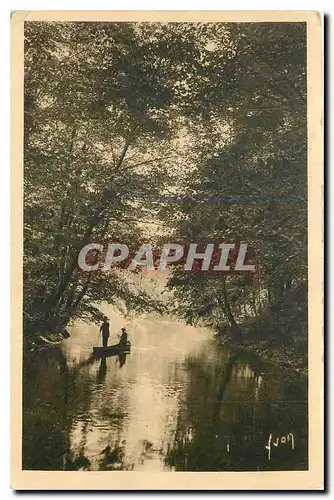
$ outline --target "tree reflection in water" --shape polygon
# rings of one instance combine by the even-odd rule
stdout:
[[[180,410],[173,444],[169,448],[165,460],[168,466],[177,471],[241,471],[307,469],[307,411],[305,399],[301,401],[301,396],[296,402],[286,399],[294,394],[290,389],[294,386],[293,375],[290,386],[279,378],[275,381],[270,378],[270,384],[266,387],[263,363],[255,358],[246,358],[242,352],[234,351],[223,358],[213,367],[206,362],[205,354],[200,358],[189,358],[186,363],[189,376],[188,390]],[[275,448],[270,458],[266,447],[269,435],[273,432],[278,436],[282,435],[280,447]],[[285,436],[289,431],[298,436],[297,452],[291,445]]]
[[[67,405],[68,399],[69,372],[65,356],[59,347],[43,349],[32,355],[25,356],[24,363],[23,388],[23,439],[22,443],[23,451],[23,469],[42,470],[61,470],[64,466],[64,459],[70,447],[70,443],[67,424],[68,420]],[[39,387],[36,395],[36,387]],[[41,378],[41,369],[43,374]]]
[[[75,425],[74,419],[79,410],[81,414],[89,414],[89,409],[96,392],[96,386],[92,382],[90,374],[82,369],[96,363],[96,359],[91,356],[69,368],[66,357],[60,347],[54,347],[40,350],[25,358],[24,369],[23,465],[23,469],[38,470],[91,470],[92,462],[85,454],[89,424],[89,420],[85,421],[81,427],[79,444],[71,447],[71,434]],[[116,443],[113,452],[114,456],[118,452],[118,459],[113,465],[105,455],[103,460],[98,459],[100,470],[121,470],[122,448]],[[107,374],[107,360],[104,356],[100,361],[95,382],[99,385],[104,384]],[[111,409],[111,413],[105,417],[111,419],[120,427],[123,415]],[[124,366],[126,359],[126,355],[116,356],[120,367]]]

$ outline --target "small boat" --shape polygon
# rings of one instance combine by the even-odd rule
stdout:
[[[125,344],[117,344],[112,346],[102,347],[93,347],[93,354],[95,357],[99,357],[117,354],[120,353],[130,353],[131,348],[131,344],[132,343],[128,342]]]

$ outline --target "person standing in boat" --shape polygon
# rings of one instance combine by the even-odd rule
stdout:
[[[100,332],[102,335],[102,343],[103,347],[107,347],[108,343],[109,335],[110,337],[110,333],[109,326],[110,328],[109,322],[107,317],[105,317],[102,324],[100,328]]]
[[[120,338],[120,342],[118,342],[122,345],[126,345],[128,341],[128,335],[125,328],[122,328],[121,331],[122,332]]]

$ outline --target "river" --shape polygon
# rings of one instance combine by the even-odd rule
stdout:
[[[297,374],[287,373],[250,355],[233,353],[219,344],[208,330],[185,325],[181,322],[167,318],[154,316],[138,317],[128,322],[117,311],[109,309],[112,330],[110,344],[118,343],[116,333],[127,323],[132,349],[129,355],[92,360],[90,356],[94,345],[101,345],[97,326],[78,323],[71,329],[71,337],[60,346],[42,349],[25,361],[24,384],[23,468],[39,470],[110,470],[165,471],[233,471],[300,470],[307,469],[307,380]]]

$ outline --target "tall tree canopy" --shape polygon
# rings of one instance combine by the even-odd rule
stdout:
[[[90,241],[125,241],[135,244],[153,236],[146,222],[153,219],[165,225],[166,236],[189,241],[224,241],[239,237],[253,247],[257,271],[251,280],[239,275],[219,277],[190,275],[175,266],[168,286],[174,290],[178,312],[189,321],[205,319],[214,326],[258,314],[269,303],[277,303],[289,289],[304,285],[306,278],[306,195],[307,190],[306,145],[306,26],[302,23],[152,23],[26,22],[25,27],[24,273],[24,308],[26,333],[60,328],[75,316],[96,320],[102,316],[95,304],[103,299],[112,303],[122,299],[131,310],[161,310],[161,304],[135,286],[125,271],[84,273],[77,266],[78,251]],[[212,197],[254,198],[253,203],[138,203],[133,198],[156,198],[169,192],[197,199]],[[255,198],[289,198],[290,202],[255,203]]]
[[[174,228],[174,234],[192,241],[237,241],[241,239],[252,247],[256,269],[254,275],[230,275],[223,277],[204,275],[190,275],[181,268],[176,269],[169,284],[179,299],[178,308],[187,320],[193,322],[202,318],[217,327],[225,323],[234,325],[238,318],[242,321],[260,314],[265,308],[278,307],[280,314],[285,307],[284,296],[294,290],[304,290],[307,276],[307,150],[306,105],[306,61],[305,26],[301,24],[237,24],[228,27],[234,54],[216,69],[212,84],[201,96],[206,113],[219,114],[228,124],[227,139],[205,150],[199,145],[195,147],[198,160],[197,167],[184,181],[184,191],[195,199],[225,199],[225,203],[212,202],[182,204],[180,217]],[[302,296],[303,320],[306,315],[305,294]],[[171,211],[169,218],[175,217]]]

